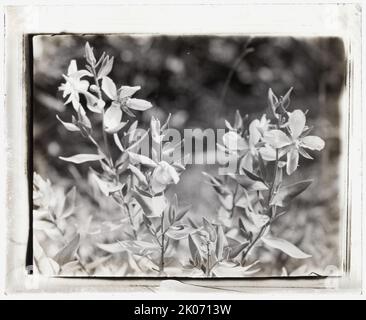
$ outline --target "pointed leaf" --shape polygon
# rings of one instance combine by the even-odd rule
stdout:
[[[62,160],[70,162],[77,164],[83,163],[91,161],[98,161],[104,159],[105,157],[104,155],[94,154],[79,154],[69,157],[58,157]]]
[[[67,244],[54,256],[53,260],[55,261],[61,266],[73,260],[77,251],[79,247],[80,241],[80,235],[78,234]]]
[[[195,229],[188,225],[184,224],[175,224],[171,226],[170,226],[168,230],[166,231],[165,235],[174,240],[179,240],[183,239],[187,237],[194,232],[195,232]]]
[[[217,259],[219,260],[223,259],[223,255],[224,249],[228,244],[225,234],[221,225],[220,224],[217,228],[217,239],[215,251]]]
[[[188,240],[191,257],[194,262],[198,264],[201,264],[202,260],[201,254],[198,247],[196,243],[190,234],[189,236],[188,234]]]
[[[61,120],[57,114],[56,116],[57,120],[61,123],[62,123],[65,128],[69,131],[76,132],[76,131],[80,131],[79,127],[76,125],[72,123],[68,123]]]
[[[150,167],[155,168],[157,165],[154,161],[147,157],[146,156],[131,152],[128,152],[129,157],[131,161],[135,164],[136,163],[144,165]]]
[[[250,179],[254,181],[258,181],[264,183],[265,185],[265,183],[264,179],[263,179],[254,173],[244,168],[242,168],[245,173]]]
[[[311,255],[305,253],[294,245],[286,240],[278,238],[267,236],[261,238],[264,243],[269,246],[273,248],[278,249],[290,256],[297,259],[303,259],[311,257]]]
[[[297,183],[286,186],[281,187],[280,189],[275,195],[271,201],[270,205],[275,205],[280,207],[284,207],[288,206],[293,198],[300,194],[309,187],[309,186],[312,182],[312,180],[302,180],[304,181],[297,182]]]
[[[235,258],[249,245],[249,241],[242,243],[237,246],[233,247],[230,251],[229,256],[230,259],[234,259]]]

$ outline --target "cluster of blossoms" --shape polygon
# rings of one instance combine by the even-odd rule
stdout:
[[[226,122],[229,130],[223,137],[224,147],[220,146],[224,151],[236,157],[239,162],[239,172],[243,173],[243,168],[252,172],[259,155],[266,161],[276,161],[276,152],[278,152],[277,159],[281,161],[283,159],[286,163],[286,171],[289,176],[297,169],[300,155],[308,159],[313,159],[305,149],[321,151],[324,147],[324,142],[321,138],[309,134],[312,128],[306,125],[306,114],[301,110],[298,109],[291,112],[285,111],[284,114],[275,114],[276,124],[270,122],[265,113],[260,120],[256,119],[249,124],[248,132],[245,132],[242,127],[242,120],[233,126]],[[239,113],[238,117],[241,118]]]

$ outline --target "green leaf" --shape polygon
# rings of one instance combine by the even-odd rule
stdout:
[[[102,64],[99,70],[98,75],[98,79],[100,79],[108,75],[111,71],[113,67],[114,57],[109,58],[109,56],[106,56],[104,59]]]
[[[180,240],[185,238],[189,235],[195,232],[196,230],[190,226],[185,224],[175,224],[171,226],[170,226],[166,232],[165,235],[174,240]]]
[[[79,261],[78,260],[74,260],[74,261],[69,262],[62,266],[60,274],[69,274],[77,271],[81,269],[81,266]]]
[[[242,169],[249,178],[254,181],[258,181],[264,183],[265,185],[265,183],[264,179],[255,174],[256,173],[251,172],[244,168],[242,168]]]
[[[203,218],[203,223],[204,229],[208,232],[209,236],[209,239],[211,242],[215,242],[217,238],[217,236],[215,228],[204,216]]]
[[[261,154],[262,153],[258,152],[258,157],[259,167],[261,175],[262,176],[264,181],[267,181],[268,177],[268,171]]]
[[[294,245],[286,240],[278,238],[267,236],[261,238],[262,241],[267,245],[273,248],[278,249],[290,256],[297,259],[303,259],[311,257],[311,255],[305,253]]]
[[[176,216],[176,214],[178,203],[178,199],[176,194],[175,194],[172,201],[171,202],[170,206],[168,206],[169,209],[168,216],[170,224],[173,224],[175,220]]]
[[[79,247],[80,241],[80,235],[78,234],[68,243],[54,256],[53,260],[55,261],[61,266],[73,260],[77,251]]]
[[[180,221],[186,214],[191,208],[190,204],[189,206],[183,207],[185,208],[180,208],[177,210],[176,217],[176,221]]]
[[[58,115],[56,115],[57,120],[69,131],[74,132],[80,131],[80,128],[76,125],[74,123],[70,123],[62,121]]]
[[[281,99],[281,103],[283,108],[286,109],[289,107],[290,103],[290,96],[292,92],[293,88],[292,86],[287,92]]]
[[[221,225],[217,226],[217,238],[216,247],[215,251],[217,259],[219,260],[223,259],[224,249],[228,244],[225,234]]]
[[[131,192],[133,196],[139,204],[141,207],[143,211],[146,215],[151,215],[153,211],[148,202],[147,199],[142,196],[139,192],[140,191],[132,190],[131,191]]]
[[[110,253],[120,253],[124,251],[128,251],[134,254],[141,255],[149,254],[153,252],[159,251],[159,247],[156,244],[144,241],[136,240],[132,241],[130,240],[127,240],[123,241],[119,241],[112,243],[106,244],[102,244],[100,243],[96,245],[101,249]]]
[[[93,52],[93,48],[90,47],[89,42],[87,42],[85,46],[85,56],[88,63],[92,66],[94,66],[96,62],[96,60]]]
[[[60,157],[58,158],[64,161],[71,162],[77,164],[79,164],[92,161],[98,161],[104,159],[105,157],[104,155],[96,154],[79,154],[69,157]]]
[[[198,247],[196,243],[190,234],[189,236],[188,234],[188,240],[191,257],[194,262],[198,265],[200,265],[202,261],[201,253],[200,252]]]
[[[229,259],[233,259],[237,257],[249,244],[249,241],[242,243],[236,246],[231,249],[229,255]]]
[[[74,186],[66,195],[64,202],[63,209],[60,218],[65,219],[67,218],[74,213],[76,196],[76,187]]]
[[[158,165],[155,162],[146,156],[131,152],[128,152],[129,157],[132,163],[134,164],[136,163],[141,164],[148,167],[154,168]]]
[[[92,177],[96,183],[102,193],[107,197],[114,193],[119,191],[122,190],[123,186],[119,181],[116,185],[115,182],[113,182],[107,181],[99,177],[99,176],[93,169],[92,171]]]
[[[34,259],[35,263],[34,265],[38,272],[41,274],[50,276],[59,274],[60,268],[59,264],[55,261],[49,257],[47,256],[42,247],[38,241],[37,237],[33,237],[33,245]]]
[[[270,203],[270,205],[275,205],[281,207],[286,207],[290,204],[291,200],[308,188],[309,186],[312,182],[312,180],[302,180],[304,181],[297,182],[297,183],[282,187],[277,192],[272,199]]]
[[[148,185],[148,183],[144,174],[136,167],[129,163],[128,168],[136,177],[140,183],[146,186]]]
[[[235,117],[234,127],[236,130],[240,130],[242,128],[243,124],[242,116],[241,115],[239,111],[240,110],[236,110]]]
[[[271,107],[274,111],[277,106],[279,101],[277,97],[274,93],[272,89],[270,88],[269,87],[268,94],[268,103],[270,107]]]
[[[275,111],[278,105],[279,101],[275,94],[273,92],[271,88],[268,91],[268,103],[267,114],[269,119],[273,120],[277,118]]]

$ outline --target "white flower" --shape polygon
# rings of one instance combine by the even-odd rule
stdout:
[[[150,122],[151,132],[152,138],[154,142],[159,144],[162,142],[163,136],[162,134],[161,136],[161,128],[160,121],[154,117],[152,117]]]
[[[140,111],[144,111],[152,107],[151,103],[145,100],[133,98],[130,98],[142,87],[138,86],[131,87],[129,86],[121,86],[121,88],[117,90],[117,88],[113,80],[106,76],[104,76],[102,80],[102,89],[107,96],[114,102],[120,105],[123,109],[127,109],[126,108]],[[128,112],[127,110],[124,111]]]
[[[104,117],[104,130],[108,133],[113,134],[117,132],[124,127],[127,123],[128,122],[121,122],[122,118],[122,111],[119,105],[113,102],[111,106],[106,110]]]
[[[152,174],[150,182],[152,190],[155,194],[158,193],[162,192],[168,185],[173,183],[176,184],[179,182],[179,176],[175,168],[166,162],[164,161],[160,161],[154,170]]]
[[[80,105],[79,101],[80,101],[79,93],[86,93],[90,83],[86,80],[81,80],[82,77],[87,76],[92,77],[92,74],[86,70],[77,70],[76,60],[71,60],[70,64],[68,68],[67,76],[63,75],[66,82],[61,84],[59,88],[60,91],[63,91],[63,98],[68,97],[65,104],[67,104],[71,102],[75,110],[77,113]]]
[[[253,166],[253,162],[258,155],[258,152],[260,152],[264,160],[270,161],[275,159],[275,149],[267,147],[264,151],[263,147],[259,147],[258,144],[261,140],[263,136],[268,130],[269,126],[269,122],[264,114],[260,120],[256,119],[251,122],[249,126],[249,135],[247,140],[235,131],[230,131],[226,133],[223,137],[223,142],[227,150],[232,153],[236,153],[241,159],[240,168],[244,168],[252,172]]]
[[[296,110],[289,114],[288,126],[289,130],[289,135],[280,130],[273,130],[269,131],[265,134],[264,139],[268,144],[274,148],[279,149],[284,148],[284,150],[287,155],[287,163],[286,170],[288,175],[290,175],[297,169],[299,158],[299,154],[307,158],[312,159],[312,158],[304,149],[316,150],[320,151],[324,148],[325,142],[320,137],[307,135],[308,132],[304,133],[306,121],[305,114],[300,110]]]

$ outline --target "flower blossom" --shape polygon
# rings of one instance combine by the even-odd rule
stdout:
[[[288,125],[287,126],[289,135],[278,129],[268,131],[264,136],[264,141],[268,143],[272,147],[276,149],[280,149],[287,155],[286,168],[287,175],[290,175],[298,168],[299,154],[307,158],[312,159],[311,157],[304,149],[316,150],[319,151],[323,149],[326,143],[318,136],[308,135],[309,131],[306,125],[306,116],[300,109],[289,113]]]

